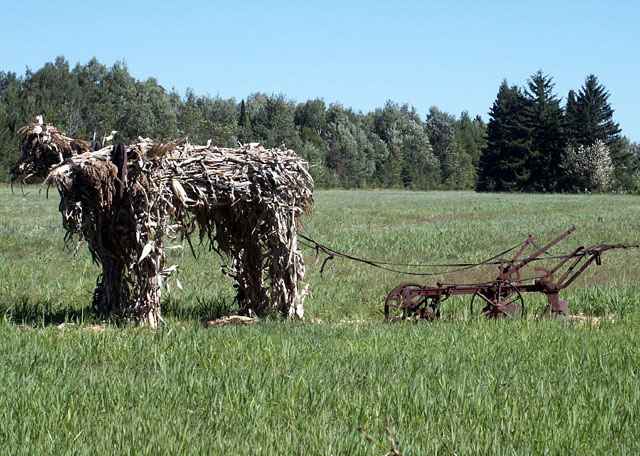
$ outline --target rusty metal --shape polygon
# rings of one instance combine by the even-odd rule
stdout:
[[[435,286],[425,286],[415,282],[399,284],[388,294],[384,307],[385,317],[390,320],[399,319],[419,319],[434,320],[440,317],[440,304],[451,296],[462,295],[472,295],[470,307],[471,315],[497,318],[526,316],[523,294],[531,292],[539,292],[546,296],[547,304],[541,314],[543,316],[566,318],[570,315],[567,300],[559,300],[559,293],[577,279],[594,260],[599,266],[603,252],[613,249],[623,249],[639,246],[622,244],[599,244],[588,247],[578,247],[566,255],[542,257],[554,246],[577,229],[573,227],[540,249],[533,242],[534,237],[530,236],[524,241],[515,255],[509,259],[498,259],[489,263],[498,265],[499,271],[496,278],[487,282],[473,283],[447,283],[437,282]],[[527,276],[525,267],[531,263],[543,260],[549,261],[555,259],[560,261],[552,268],[534,267],[532,275]],[[525,251],[531,244],[538,249],[533,254],[525,258],[521,258]]]

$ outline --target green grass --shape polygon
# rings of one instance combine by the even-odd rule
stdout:
[[[56,194],[47,200],[30,187],[27,197],[0,187],[0,440],[3,454],[382,454],[389,450],[387,422],[402,454],[633,454],[639,452],[640,378],[640,289],[637,250],[609,252],[564,294],[574,313],[609,317],[596,326],[531,320],[508,322],[459,320],[467,315],[468,298],[446,301],[443,320],[434,324],[385,323],[380,311],[387,291],[407,277],[339,260],[329,262],[322,278],[318,272],[324,258],[305,252],[313,296],[307,301],[307,322],[267,321],[245,327],[202,328],[200,321],[232,310],[233,289],[220,271],[221,262],[201,245],[197,262],[185,252],[179,277],[185,289],[165,298],[163,311],[169,324],[155,332],[131,326],[94,329],[99,320],[88,307],[98,270],[83,247],[74,259],[72,251],[64,250]],[[365,257],[404,262],[478,261],[515,244],[532,232],[540,245],[575,224],[579,230],[554,251],[564,252],[578,245],[605,242],[640,243],[640,198],[629,196],[594,196],[489,195],[445,192],[439,193],[328,191],[316,193],[317,214],[304,222],[308,234],[340,250]],[[496,274],[492,269],[453,277],[461,281]],[[531,314],[544,306],[539,297],[525,296]]]

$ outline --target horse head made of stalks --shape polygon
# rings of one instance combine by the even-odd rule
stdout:
[[[36,122],[22,128],[18,131],[22,136],[22,154],[19,159],[10,169],[13,181],[19,180],[24,183],[34,180],[41,180],[45,178],[53,167],[62,163],[68,158],[92,150],[91,146],[88,142],[67,137],[65,133],[50,124],[45,124],[41,116],[37,116]]]

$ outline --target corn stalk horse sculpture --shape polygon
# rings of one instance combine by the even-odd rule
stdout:
[[[61,197],[60,210],[67,233],[64,240],[85,239],[93,258],[102,268],[94,294],[93,305],[104,316],[134,317],[151,326],[157,326],[161,320],[160,300],[163,283],[178,267],[167,265],[165,241],[186,239],[191,246],[191,235],[198,231],[200,241],[207,240],[213,250],[232,259],[232,264],[225,271],[236,280],[237,298],[242,312],[262,315],[276,311],[288,316],[302,316],[304,299],[309,287],[304,284],[305,267],[297,239],[299,217],[313,210],[313,181],[307,170],[307,163],[289,149],[266,149],[254,142],[238,148],[218,148],[210,145],[196,146],[184,140],[163,144],[140,138],[137,143],[127,146],[120,144],[93,150],[89,143],[73,139],[40,118],[36,122],[23,128],[23,155],[10,171],[15,179],[43,178],[48,185],[56,185]]]

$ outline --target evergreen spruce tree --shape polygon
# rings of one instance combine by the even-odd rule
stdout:
[[[568,95],[566,109],[567,130],[570,134],[569,140],[573,146],[589,146],[601,139],[608,147],[619,140],[621,131],[618,124],[612,121],[613,111],[608,101],[609,95],[604,86],[599,83],[596,77],[592,74],[587,77],[583,86],[577,95],[571,90]]]
[[[563,111],[560,105],[560,101],[552,92],[554,85],[551,78],[539,70],[528,80],[525,90],[526,103],[524,112],[525,120],[531,135],[531,148],[526,166],[530,174],[529,179],[525,186],[525,190],[532,191],[553,191],[558,190],[561,173],[562,156],[566,142],[563,130]]]
[[[584,84],[577,95],[573,92],[569,93],[565,110],[567,131],[569,136],[569,144],[576,149],[581,146],[588,147],[600,140],[608,146],[614,166],[614,179],[617,186],[623,189],[630,189],[634,187],[634,181],[630,154],[624,147],[620,134],[619,124],[613,121],[613,110],[608,101],[609,93],[603,85],[599,83],[595,75],[591,74],[585,80]]]
[[[244,99],[242,99],[240,105],[240,111],[238,124],[239,128],[239,133],[238,138],[239,142],[243,143],[243,144],[250,141],[250,135],[249,122],[247,112],[246,104]]]
[[[516,191],[523,190],[531,177],[526,165],[529,161],[529,155],[531,146],[530,131],[525,120],[524,111],[527,100],[516,85],[509,87],[505,79],[500,86],[496,99],[490,111],[490,118],[487,128],[487,145],[483,148],[479,167],[477,189],[483,191]]]
[[[580,135],[580,131],[579,118],[580,118],[576,92],[573,89],[568,92],[565,108],[564,125],[564,129],[566,136],[568,145],[571,147],[576,148],[580,145],[578,139]]]

